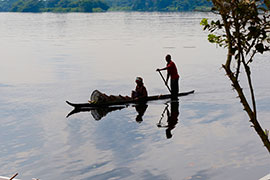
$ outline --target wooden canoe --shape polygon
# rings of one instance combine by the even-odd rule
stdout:
[[[93,103],[72,103],[68,101],[65,102],[75,108],[79,108],[96,107],[106,107],[116,105],[121,105],[133,103],[137,103],[151,101],[155,100],[166,99],[171,98],[171,94],[165,94],[167,95],[162,95],[148,96],[147,98],[136,100],[132,99],[116,101],[111,102]],[[193,89],[192,91],[184,92],[178,94],[178,96],[185,96],[191,94],[195,92]]]

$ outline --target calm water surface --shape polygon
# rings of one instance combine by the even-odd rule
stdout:
[[[0,175],[10,176],[16,172],[20,173],[19,178],[25,180],[36,177],[45,180],[64,179],[75,180],[137,179],[158,180],[202,180],[239,179],[252,180],[261,178],[270,172],[270,163],[269,154],[248,121],[248,117],[244,112],[221,66],[225,59],[226,51],[207,43],[207,35],[199,24],[203,17],[216,18],[209,13],[129,13],[65,14],[34,14],[0,13],[0,20],[0,94]],[[140,121],[137,117],[138,113],[133,105],[109,113],[100,120],[95,120],[91,112],[76,113],[66,119],[66,115],[73,109],[64,101],[86,102],[93,90],[97,89],[108,94],[116,94],[128,95],[135,86],[135,76],[142,76],[150,95],[165,94],[167,90],[155,69],[165,66],[164,55],[171,54],[178,67],[181,77],[181,91],[196,90],[195,94],[180,98],[179,107],[164,100],[149,103]],[[269,117],[270,113],[270,72],[269,55],[259,57],[252,67],[258,105],[259,119],[263,128],[270,129]],[[162,114],[167,106],[176,119],[168,121],[167,113]]]

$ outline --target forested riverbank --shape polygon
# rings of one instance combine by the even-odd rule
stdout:
[[[207,11],[212,7],[212,3],[206,0],[133,0],[135,1],[129,0],[2,0],[0,3],[0,12],[95,12],[118,11],[164,11],[169,12],[192,11]]]

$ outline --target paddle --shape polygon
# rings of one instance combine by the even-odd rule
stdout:
[[[166,102],[166,105],[161,115],[161,117],[158,123],[157,122],[157,127],[160,127],[158,128],[162,127],[162,123],[161,122],[164,116],[164,114],[168,108],[169,106]]]
[[[12,180],[19,174],[17,173],[13,175],[9,180]]]
[[[165,84],[170,92],[171,94],[171,90],[166,82],[166,81],[161,72],[159,71],[161,70],[157,70],[162,78]]]

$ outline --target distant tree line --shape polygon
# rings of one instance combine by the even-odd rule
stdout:
[[[132,6],[132,10],[141,11],[185,11],[204,10],[210,10],[212,5],[212,3],[206,0],[135,0]]]
[[[0,11],[13,12],[102,12],[110,10],[111,11],[184,11],[205,10],[209,10],[212,6],[212,2],[207,0],[0,0]]]
[[[107,11],[109,8],[108,4],[102,0],[0,0],[0,11],[17,12],[100,12]]]

